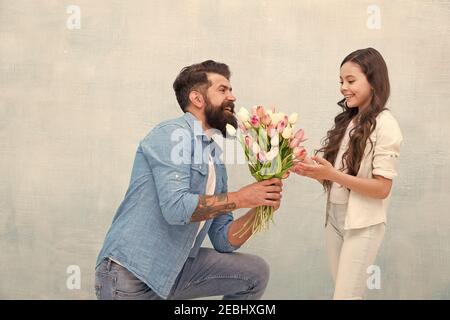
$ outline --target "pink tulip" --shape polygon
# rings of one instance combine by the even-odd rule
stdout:
[[[277,128],[278,133],[282,133],[286,127],[288,123],[288,117],[286,116],[283,120],[278,123]]]
[[[243,134],[247,134],[248,132],[247,128],[241,123],[239,125],[239,129],[241,130]]]
[[[263,106],[257,106],[256,110],[256,114],[261,120],[266,114],[266,113]]]
[[[257,115],[257,110],[258,106],[256,105],[257,106],[253,106],[252,109],[252,115]]]
[[[271,117],[267,114],[266,114],[261,118],[261,122],[266,126],[269,126],[271,122]]]
[[[248,135],[247,134],[244,138],[244,142],[246,146],[250,148],[251,145],[252,147],[253,142],[252,137]]]
[[[272,124],[271,124],[267,127],[267,131],[270,138],[271,137],[272,138],[275,134],[279,134],[278,133],[275,126]]]
[[[293,139],[292,140],[289,145],[290,148],[293,149],[296,147],[298,147],[301,141],[300,139],[295,138]]]
[[[304,131],[303,129],[299,129],[295,134],[294,138],[297,139],[301,140],[299,141],[301,142],[306,141],[302,138],[304,138]]]
[[[257,155],[257,159],[262,163],[266,162],[267,159],[266,158],[265,152],[263,151],[259,152]]]
[[[293,153],[295,157],[296,158],[302,160],[303,160],[306,155],[306,151],[304,147],[296,147],[293,149]]]
[[[305,159],[307,155],[306,151],[302,152],[301,153],[297,159],[301,161],[305,161],[303,160]]]
[[[253,115],[250,119],[250,122],[252,126],[256,128],[260,126],[259,125],[260,121],[258,116],[257,115]]]

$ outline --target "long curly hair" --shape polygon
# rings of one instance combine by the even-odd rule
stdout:
[[[341,165],[342,171],[346,170],[348,174],[356,176],[358,172],[363,158],[367,140],[371,142],[371,152],[374,146],[373,143],[369,137],[376,127],[376,118],[382,111],[387,109],[385,106],[390,94],[390,86],[387,67],[383,58],[379,52],[372,48],[368,48],[355,51],[346,56],[339,67],[341,67],[347,62],[352,62],[358,64],[372,88],[372,97],[369,107],[358,114],[358,108],[349,108],[346,103],[345,98],[337,102],[338,106],[342,108],[342,112],[335,117],[332,129],[328,131],[326,137],[322,139],[321,148],[314,154],[323,153],[323,158],[333,164],[335,163],[342,139],[350,122],[355,118],[355,125],[350,131],[350,139],[348,148],[343,155]],[[323,185],[326,192],[331,189],[332,181],[324,180]]]

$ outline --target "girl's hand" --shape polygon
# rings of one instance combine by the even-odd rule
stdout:
[[[302,160],[296,159],[294,159],[293,163],[294,163],[289,172],[293,172],[299,175],[304,175],[303,168],[302,170],[299,166],[300,163],[303,163],[311,165],[315,165],[315,163],[309,156],[305,156]]]
[[[302,175],[303,170],[299,167],[299,164],[303,162],[303,163],[310,164],[315,164],[313,160],[308,156],[307,155],[302,159],[295,158],[293,162],[293,166],[288,170],[289,174],[291,172],[293,172],[299,175]]]
[[[300,162],[310,165],[314,165],[315,163],[312,158],[308,157],[304,157],[306,158],[302,161]]]
[[[308,164],[314,164],[314,163],[308,155],[305,148],[294,158],[293,163],[293,165],[285,174],[282,178],[282,179],[286,179],[290,174],[292,172],[299,174],[298,169],[299,171],[298,164],[304,162]]]
[[[302,176],[305,176],[313,179],[320,180],[331,180],[330,178],[335,170],[332,164],[326,160],[322,158],[315,156],[311,158],[305,158],[304,161],[297,164],[293,167],[292,171]]]

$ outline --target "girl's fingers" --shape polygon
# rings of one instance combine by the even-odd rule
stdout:
[[[314,172],[315,168],[313,167],[304,167],[300,169],[307,173]]]
[[[312,170],[318,167],[316,166],[318,165],[311,165],[303,163],[299,163],[298,165],[301,169],[306,170]]]
[[[326,165],[325,166],[330,164],[326,159],[319,157],[316,156],[316,157],[311,158],[316,161],[322,165]]]

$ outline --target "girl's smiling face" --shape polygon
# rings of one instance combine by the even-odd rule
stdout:
[[[340,71],[340,81],[341,85],[340,90],[346,100],[347,106],[351,108],[358,107],[360,111],[366,108],[370,104],[372,97],[372,87],[359,65],[350,61],[343,64]]]

